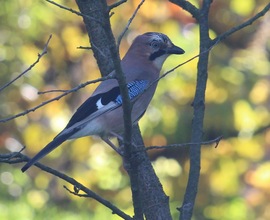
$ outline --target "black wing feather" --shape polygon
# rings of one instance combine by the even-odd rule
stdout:
[[[105,93],[95,95],[95,96],[90,97],[79,107],[70,120],[67,125],[65,129],[70,127],[76,123],[86,118],[98,110],[97,103],[97,102],[100,98],[103,105],[107,105],[109,102],[114,101],[115,101],[117,96],[119,96],[120,92],[119,87],[115,87]]]

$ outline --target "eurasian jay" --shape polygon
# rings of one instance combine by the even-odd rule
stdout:
[[[55,138],[21,168],[23,173],[30,167],[65,141],[69,139],[73,139],[91,135],[96,135],[113,147],[108,137],[120,137],[124,130],[124,124],[122,104],[122,100],[117,79],[109,79],[101,82],[92,95],[79,107],[66,126]],[[134,124],[143,116],[155,92],[158,81],[159,74],[163,64],[167,57],[172,54],[183,54],[184,50],[174,45],[168,37],[162,33],[148,32],[135,38],[134,41],[121,62],[122,71],[126,76],[126,81],[130,100],[132,104],[132,108],[131,119]],[[114,75],[114,71],[110,74]]]

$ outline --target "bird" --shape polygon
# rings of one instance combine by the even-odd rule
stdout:
[[[93,93],[76,111],[64,129],[49,143],[22,167],[20,171],[24,172],[42,158],[48,154],[60,145],[66,140],[75,139],[87,136],[98,136],[117,151],[116,147],[110,142],[109,138],[116,137],[121,137],[124,131],[124,124],[122,104],[122,96],[121,96],[118,82],[115,78],[111,78],[101,82]],[[131,118],[133,124],[137,123],[144,114],[155,92],[157,86],[160,73],[163,64],[168,57],[173,54],[179,55],[186,53],[183,49],[173,44],[167,35],[157,32],[148,32],[136,37],[125,55],[121,61],[121,66],[122,70],[125,75],[129,98],[132,103]],[[113,76],[115,71],[109,73]]]

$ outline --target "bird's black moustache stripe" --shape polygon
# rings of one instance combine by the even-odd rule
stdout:
[[[153,53],[149,56],[149,60],[152,61],[161,56],[167,53],[166,52],[166,51],[161,49]]]

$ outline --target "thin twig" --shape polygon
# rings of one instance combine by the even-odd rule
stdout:
[[[122,4],[128,1],[126,0],[121,0],[115,3],[113,3],[113,4],[108,6],[108,11],[110,11],[114,8],[117,7]]]
[[[81,49],[92,50],[92,47],[80,46],[78,47],[77,48],[77,49]]]
[[[127,31],[129,27],[134,19],[140,8],[143,4],[145,1],[146,0],[141,0],[140,4],[139,4],[131,17],[128,21],[128,22],[125,28],[119,36],[117,42],[117,47],[119,47],[122,39],[125,34]]]
[[[29,113],[29,112],[33,112],[38,109],[45,105],[46,105],[51,102],[56,101],[57,101],[63,97],[69,94],[70,93],[77,91],[82,88],[90,84],[97,83],[95,82],[106,81],[104,80],[115,78],[111,75],[107,75],[109,76],[99,78],[99,79],[94,80],[90,81],[88,81],[79,85],[78,86],[71,89],[56,97],[52,99],[46,101],[32,108],[20,113],[10,117],[6,118],[0,120],[0,123],[3,123],[11,120],[25,115]]]
[[[188,1],[184,0],[171,0],[169,1],[179,6],[191,14],[193,18],[194,17],[198,22],[200,18],[200,10],[198,8]]]
[[[38,91],[38,93],[36,94],[40,95],[50,93],[61,92],[61,93],[69,91],[70,90],[68,90],[55,89],[51,90],[43,91]]]
[[[45,54],[47,54],[48,45],[52,37],[52,35],[50,35],[44,47],[42,52],[39,55],[38,53],[38,57],[36,61],[29,66],[26,70],[21,73],[16,77],[12,80],[1,87],[0,88],[0,92],[6,88],[20,78],[32,69],[40,60]]]
[[[270,2],[269,4],[265,6],[265,8],[258,13],[256,15],[245,22],[235,27],[234,27],[220,35],[214,39],[212,41],[212,45],[216,44],[221,41],[228,37],[234,33],[244,28],[249,25],[250,25],[258,19],[266,14],[270,9]]]
[[[74,191],[72,191],[68,188],[66,187],[68,186],[63,185],[64,189],[65,189],[70,193],[76,196],[80,197],[84,197],[93,198],[87,194],[80,194]]]
[[[21,153],[21,152],[25,150],[26,146],[23,146],[21,150],[17,152],[14,152],[16,153],[9,158],[8,159],[10,160],[16,157],[17,157],[17,155]]]
[[[101,21],[98,20],[93,17],[87,15],[79,12],[73,9],[66,7],[51,0],[44,0],[46,1],[56,6],[57,6],[62,9],[66,10],[79,16],[81,16],[85,18],[87,18],[93,21],[100,23],[102,25],[103,25]]]
[[[1,162],[8,161],[12,161],[10,160],[14,161],[13,159],[17,157],[18,157],[19,153],[20,155],[21,153],[26,147],[24,145],[20,151],[8,154],[4,154],[5,156],[4,158],[2,153],[1,155],[0,153],[0,159],[2,159],[2,161],[0,160]]]
[[[198,144],[203,145],[209,145],[215,143],[215,148],[217,148],[217,147],[221,140],[222,140],[223,136],[220,136],[216,138],[215,139],[203,142],[197,143],[191,143],[175,144],[163,146],[154,146],[146,147],[146,151],[156,149],[165,149],[180,148],[189,146],[198,145]]]

